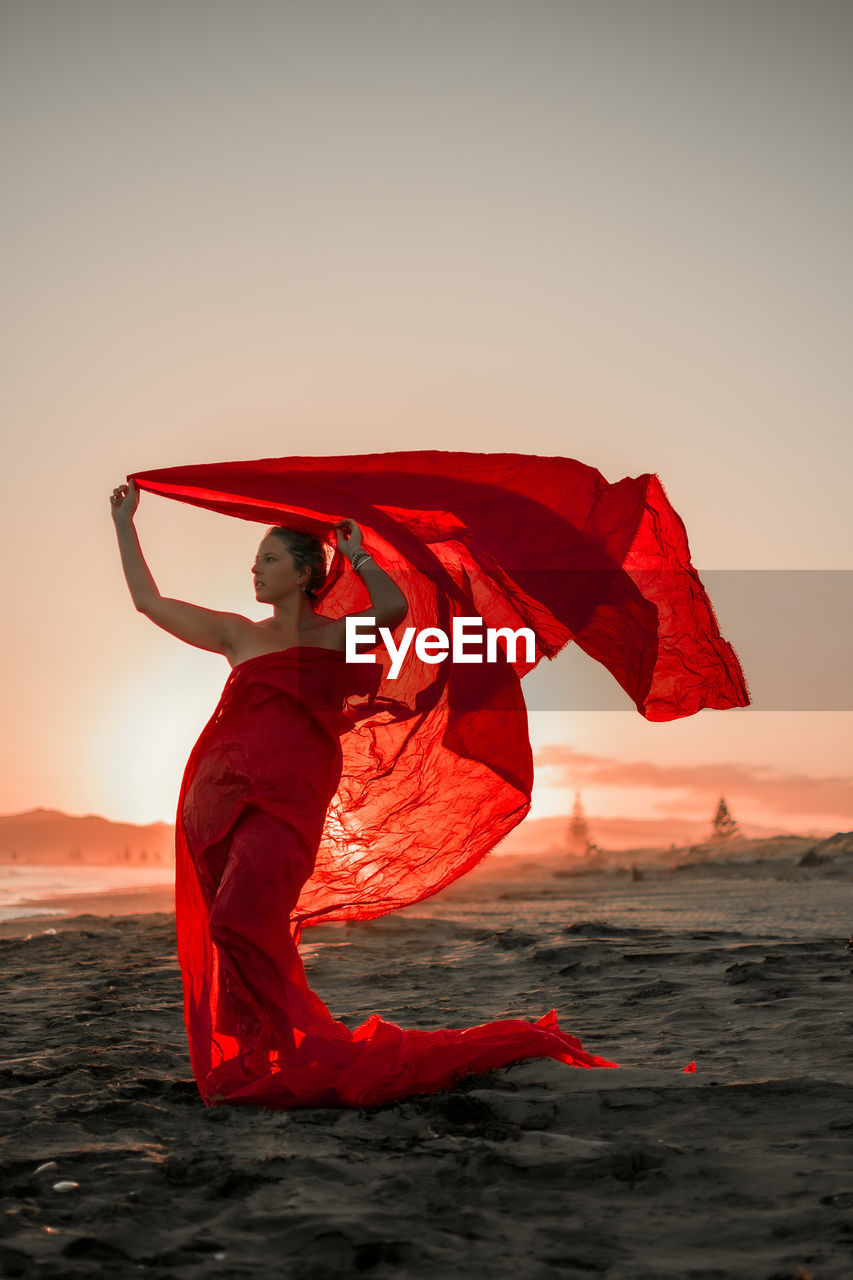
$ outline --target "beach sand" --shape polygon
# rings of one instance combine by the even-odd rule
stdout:
[[[582,1070],[539,1059],[468,1079],[453,1091],[368,1110],[204,1108],[190,1074],[172,915],[94,913],[21,920],[0,927],[0,949],[8,994],[3,1010],[3,1208],[0,1269],[7,1276],[292,1276],[312,1280],[352,1277],[531,1278],[845,1280],[853,1273],[853,960],[839,911],[821,932],[793,909],[814,893],[853,906],[853,860],[812,871],[789,865],[663,873],[634,885],[599,876],[558,884],[545,872],[485,888],[473,877],[432,900],[375,922],[306,930],[303,952],[310,981],[336,1015],[353,1027],[375,1011],[407,1027],[465,1026],[505,1016],[538,1017],[551,1008],[586,1047],[620,1063],[620,1070]],[[720,921],[718,905],[734,885],[756,926]],[[776,892],[788,903],[784,927],[770,928],[761,912]]]

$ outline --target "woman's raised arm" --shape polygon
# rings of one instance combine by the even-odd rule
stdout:
[[[356,618],[374,617],[378,626],[397,627],[408,614],[408,601],[396,583],[377,565],[372,556],[362,546],[362,531],[354,519],[346,518],[335,526],[338,549],[360,574],[367,589],[371,604],[367,609],[348,615]],[[345,625],[345,619],[339,620]]]
[[[132,518],[139,503],[139,491],[132,481],[114,489],[111,496],[111,506],[125,578],[135,607],[163,629],[185,642],[199,648],[228,655],[232,651],[234,638],[238,629],[248,625],[248,620],[240,615],[211,610],[171,598],[162,597],[144,558]]]

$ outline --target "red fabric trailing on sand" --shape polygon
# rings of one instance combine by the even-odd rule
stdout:
[[[376,665],[349,664],[344,655],[304,644],[237,665],[187,764],[178,808],[176,908],[192,1067],[205,1103],[246,1102],[270,1106],[369,1105],[446,1087],[461,1075],[543,1055],[580,1066],[612,1066],[560,1030],[553,1010],[537,1021],[506,1020],[466,1029],[404,1030],[375,1016],[351,1033],[309,989],[296,946],[303,926],[332,920],[369,919],[428,897],[472,868],[529,812],[533,770],[520,677],[573,639],[608,668],[647,718],[664,721],[708,707],[744,706],[750,701],[737,657],[720,635],[712,608],[690,561],[684,527],[654,474],[608,484],[594,468],[563,458],[422,451],[336,457],[290,458],[183,467],[134,474],[139,488],[254,521],[306,529],[330,540],[330,572],[315,608],[335,618],[370,606],[367,590],[331,542],[330,525],[348,515],[356,519],[376,560],[405,591],[410,613],[400,628],[438,626],[449,634],[453,616],[481,617],[486,627],[532,628],[537,639],[534,660],[490,663],[422,663],[411,650],[395,680],[384,648],[375,649]]]
[[[343,755],[340,734],[346,725],[339,706],[345,694],[364,686],[364,668],[352,669],[341,652],[300,646],[240,663],[229,676],[221,701],[192,753],[182,787],[177,828],[176,908],[179,956],[184,977],[185,1011],[193,1070],[205,1103],[251,1103],[275,1107],[338,1105],[367,1106],[445,1087],[460,1075],[528,1057],[549,1056],[580,1066],[610,1066],[559,1029],[554,1010],[535,1023],[510,1019],[467,1029],[405,1030],[374,1015],[353,1032],[336,1019],[309,986],[288,921],[310,877],[327,810],[340,782]],[[423,856],[433,859],[455,832],[451,821],[422,833]],[[371,880],[382,870],[353,856],[352,879],[369,896]],[[342,860],[349,856],[345,836],[334,847]],[[491,810],[503,818],[498,801]]]

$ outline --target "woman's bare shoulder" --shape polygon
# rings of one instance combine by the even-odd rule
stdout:
[[[231,651],[227,656],[233,666],[249,658],[263,656],[269,653],[305,646],[345,651],[346,643],[345,628],[342,620],[327,618],[316,614],[314,621],[310,627],[292,635],[284,635],[274,627],[272,618],[256,621],[245,618],[239,619],[243,625],[234,628]]]

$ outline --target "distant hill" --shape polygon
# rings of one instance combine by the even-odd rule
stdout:
[[[95,815],[73,816],[59,811],[40,808],[14,815],[0,816],[0,863],[18,862],[59,863],[134,863],[172,864],[174,858],[174,827],[164,822],[142,825],[114,822]],[[708,839],[710,822],[675,819],[588,818],[590,838],[607,851],[692,844]],[[518,853],[556,853],[565,852],[570,815],[526,820],[501,842],[493,856]],[[746,838],[759,838],[791,833],[781,827],[773,828],[742,822],[738,824]],[[797,833],[820,839],[832,833],[826,829]]]
[[[598,818],[587,814],[590,839],[603,848],[615,851],[645,847],[661,847],[699,843],[708,839],[711,825],[709,820],[670,819]],[[521,852],[555,853],[567,850],[569,815],[525,820],[500,843],[493,856]],[[793,833],[782,827],[768,827],[739,820],[739,827],[746,838],[761,838]],[[795,833],[819,839],[832,834],[828,828]]]
[[[72,862],[87,864],[126,863],[164,865],[174,861],[174,827],[163,822],[144,825],[117,823],[95,815],[73,816],[59,811],[39,808],[22,813],[0,817],[0,862],[42,863],[49,864]]]

